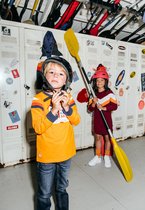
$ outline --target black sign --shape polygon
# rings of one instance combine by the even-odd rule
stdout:
[[[10,29],[5,26],[2,26],[2,33],[3,35],[7,35],[10,36],[11,34],[11,33]]]
[[[145,90],[145,73],[141,73],[141,87],[143,93]]]

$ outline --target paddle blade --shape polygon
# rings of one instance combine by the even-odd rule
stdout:
[[[113,144],[113,148],[117,159],[122,171],[127,182],[130,182],[132,180],[133,176],[133,174],[131,166],[129,161],[125,153],[121,147],[119,147],[119,146],[114,138],[111,138],[111,140]]]
[[[71,28],[67,30],[64,35],[64,39],[66,43],[68,50],[73,57],[78,61],[76,62],[80,62],[80,58],[78,54],[79,50],[79,44],[77,39],[75,35],[73,30]]]

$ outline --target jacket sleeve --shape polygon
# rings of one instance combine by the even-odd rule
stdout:
[[[34,97],[32,102],[31,109],[32,121],[32,125],[34,129],[37,134],[41,134],[45,132],[53,123],[58,117],[59,116],[54,116],[51,111],[48,111],[48,113],[45,113],[44,110],[43,104],[41,100],[38,98]]]
[[[115,111],[118,107],[117,100],[115,94],[111,91],[109,103],[105,106],[107,110],[105,111]]]
[[[118,106],[117,103],[110,102],[110,103],[106,105],[106,109],[108,109],[105,111],[113,111],[117,110]]]

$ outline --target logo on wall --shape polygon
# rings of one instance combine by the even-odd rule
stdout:
[[[119,74],[116,80],[115,85],[116,86],[117,86],[121,83],[123,79],[125,74],[125,70],[122,70]]]
[[[121,50],[125,50],[126,49],[125,46],[119,46],[117,47]]]
[[[142,49],[142,53],[145,54],[145,49]]]
[[[11,30],[8,28],[4,26],[2,26],[2,33],[3,35],[7,35],[10,36],[11,34]]]
[[[94,46],[94,41],[88,40],[87,41],[87,46],[91,46],[89,45]]]

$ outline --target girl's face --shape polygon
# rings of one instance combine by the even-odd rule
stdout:
[[[66,81],[67,77],[65,69],[60,65],[59,64],[50,62],[50,64],[49,62],[47,66],[46,66],[44,74],[47,80],[56,91],[60,91],[62,87],[66,84]]]
[[[101,78],[97,78],[96,81],[96,85],[98,88],[99,89],[104,89],[105,85],[105,79]]]

